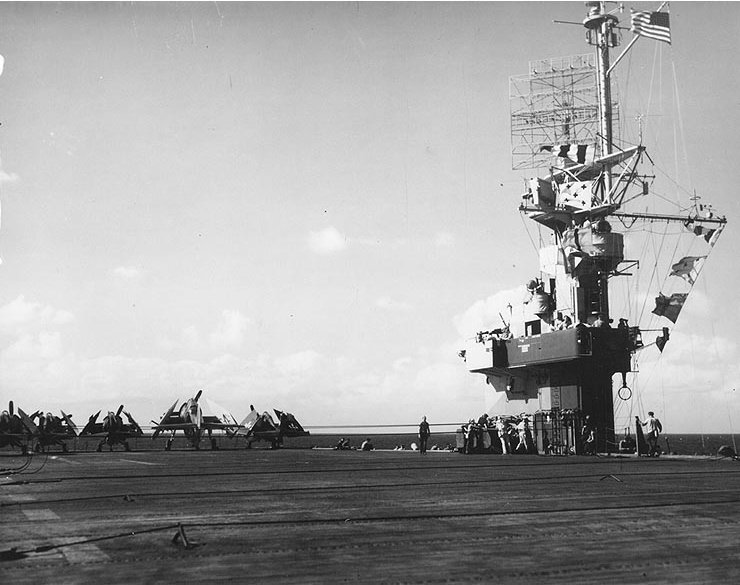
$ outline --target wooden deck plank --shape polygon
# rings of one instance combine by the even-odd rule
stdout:
[[[271,579],[287,583],[327,583],[340,581],[425,583],[474,582],[571,583],[575,582],[732,583],[739,581],[740,469],[737,462],[706,459],[565,458],[478,456],[436,452],[425,457],[403,452],[341,452],[299,449],[189,452],[83,453],[48,460],[37,472],[7,477],[0,485],[0,540],[3,549],[31,550],[43,545],[68,544],[18,559],[0,561],[0,582],[91,582],[105,575],[109,582],[195,581],[225,578]],[[183,523],[187,537],[199,545],[189,550],[171,543],[178,523]]]

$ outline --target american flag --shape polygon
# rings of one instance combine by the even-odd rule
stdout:
[[[631,10],[631,30],[634,34],[645,36],[660,41],[671,43],[669,20],[669,13],[665,12],[637,11]]]

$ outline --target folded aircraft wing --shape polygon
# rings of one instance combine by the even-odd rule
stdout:
[[[91,415],[87,423],[80,433],[80,436],[86,436],[90,435],[99,434],[103,432],[103,423],[96,422],[99,416],[101,411],[100,410],[93,415]]]
[[[240,426],[235,420],[230,422],[228,421],[224,421],[214,416],[204,416],[202,428],[207,429],[234,429]]]
[[[39,434],[39,430],[37,426],[33,421],[29,415],[24,412],[21,408],[18,408],[18,413],[21,419],[23,424],[30,433],[35,435]]]
[[[124,424],[124,430],[134,436],[139,436],[143,435],[143,431],[138,423],[134,419],[131,414],[127,411],[123,410],[124,415],[128,418],[128,425]]]
[[[75,424],[72,420],[72,415],[69,415],[62,411],[61,410],[62,418],[66,423],[67,427],[65,432],[73,436],[77,436],[77,428]]]
[[[178,401],[176,400],[161,419],[159,423],[154,423],[152,439],[156,438],[160,432],[167,430],[180,430],[191,429],[195,427],[194,423],[185,423],[179,415],[179,413],[175,413],[175,409],[177,405]]]
[[[297,437],[310,435],[310,433],[304,429],[296,419],[293,414],[274,409],[275,412],[280,422],[280,430],[283,436],[288,437]]]
[[[270,438],[277,437],[279,433],[278,427],[268,412],[263,412],[257,419],[252,428],[252,434],[257,437]]]
[[[236,430],[240,425],[229,411],[210,399],[205,399],[203,419],[203,428],[207,429]]]
[[[241,423],[241,427],[236,433],[244,436],[253,436],[261,438],[267,438],[272,439],[277,437],[279,433],[277,426],[268,412],[260,414],[253,409]]]
[[[259,418],[259,415],[256,410],[251,410],[249,414],[240,422],[240,427],[237,431],[237,435],[243,435],[247,436],[251,433],[253,428],[255,424]]]

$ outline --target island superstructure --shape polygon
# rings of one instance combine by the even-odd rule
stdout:
[[[620,315],[612,315],[609,284],[617,277],[629,277],[641,268],[639,260],[625,259],[625,235],[635,222],[671,222],[685,226],[712,247],[727,221],[696,201],[684,215],[628,211],[626,204],[649,193],[652,176],[640,170],[641,162],[650,158],[642,143],[628,144],[618,136],[619,105],[612,92],[613,68],[640,36],[652,36],[635,29],[635,13],[632,18],[634,37],[622,54],[611,64],[610,50],[620,45],[622,29],[615,11],[608,11],[606,2],[587,2],[588,14],[583,21],[587,42],[595,48],[594,54],[531,62],[529,75],[510,78],[513,169],[540,169],[541,176],[526,179],[519,211],[549,231],[551,243],[539,249],[539,275],[530,279],[521,307],[510,307],[509,314],[501,314],[501,327],[478,332],[463,352],[469,371],[486,376],[491,415],[534,414],[539,447],[542,451],[542,431],[576,433],[586,416],[597,429],[598,450],[607,452],[615,445],[614,386],[619,383],[617,397],[627,401],[632,395],[626,376],[632,371],[632,356],[649,343],[643,341],[644,329]],[[658,294],[654,313],[674,322],[688,293]],[[667,12],[649,12],[648,22],[655,22],[656,40],[670,42]],[[660,327],[655,343],[661,350],[669,336],[669,327]],[[686,273],[692,271],[696,257],[681,258]],[[515,309],[523,315],[518,321],[511,316]],[[553,423],[560,420],[566,428]]]

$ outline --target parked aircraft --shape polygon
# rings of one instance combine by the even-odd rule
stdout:
[[[170,451],[176,431],[182,430],[192,446],[198,449],[204,430],[211,441],[212,450],[218,448],[216,441],[211,435],[214,430],[222,430],[229,436],[233,436],[240,426],[232,416],[225,414],[220,416],[212,415],[205,415],[198,401],[203,393],[201,389],[195,397],[188,400],[181,405],[180,409],[176,412],[177,400],[167,411],[159,422],[151,421],[154,425],[152,439],[156,438],[161,432],[168,431],[172,433],[166,444],[165,449]]]
[[[250,412],[241,423],[242,428],[237,431],[237,435],[244,436],[247,441],[247,448],[251,448],[252,442],[263,440],[271,443],[273,449],[282,446],[284,437],[296,437],[309,435],[291,413],[284,412],[274,409],[278,422],[276,423],[270,414],[266,411],[260,415],[255,409],[253,405],[250,405]]]
[[[131,450],[127,439],[134,437],[138,437],[143,435],[143,431],[133,418],[129,412],[123,410],[123,405],[121,405],[116,412],[109,411],[102,420],[102,422],[97,422],[101,410],[90,417],[88,422],[81,432],[79,436],[102,436],[101,440],[97,447],[97,451],[101,453],[103,445],[107,444],[111,452],[114,445],[121,444],[127,452]],[[124,423],[121,416],[122,411],[128,420],[128,423]]]
[[[0,448],[7,446],[19,448],[25,454],[28,448],[29,433],[23,424],[21,417],[17,414],[15,414],[13,401],[10,401],[8,410],[5,410],[0,413]]]
[[[77,428],[72,419],[72,415],[68,415],[64,411],[60,411],[62,416],[58,417],[49,412],[45,414],[40,410],[35,412],[29,416],[22,409],[18,408],[18,412],[25,428],[29,431],[31,438],[37,440],[34,449],[37,453],[45,450],[51,446],[57,445],[61,447],[63,452],[68,452],[66,441],[77,436]],[[37,422],[33,421],[37,418]]]

